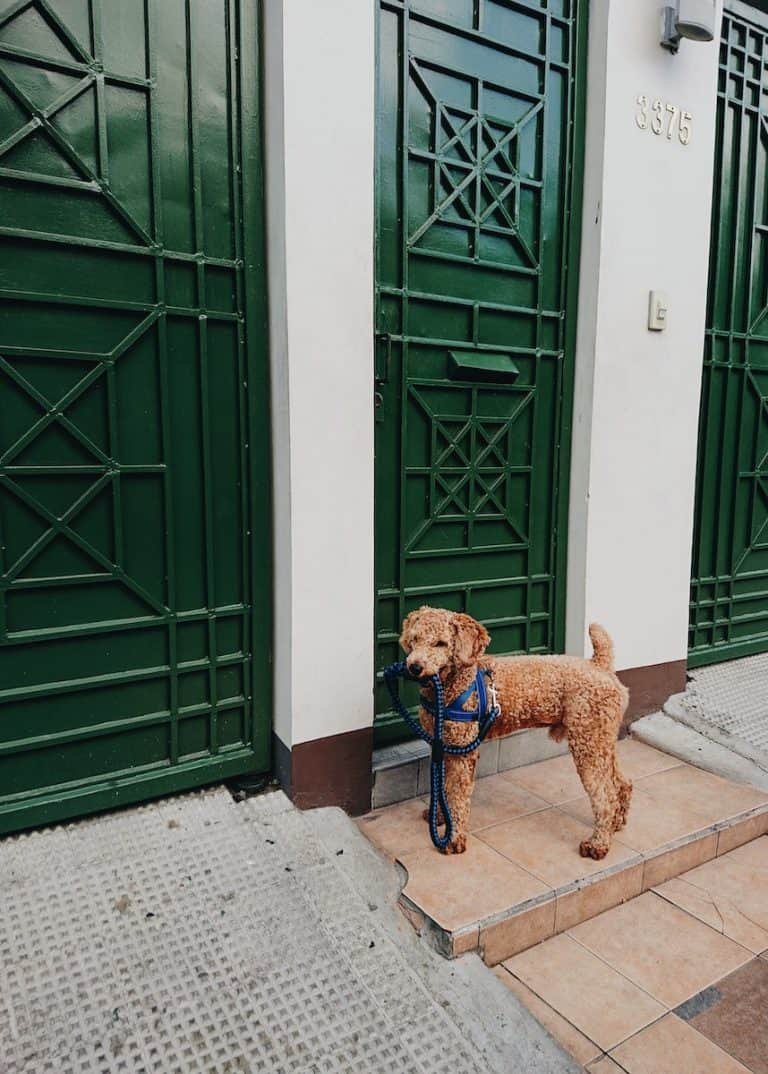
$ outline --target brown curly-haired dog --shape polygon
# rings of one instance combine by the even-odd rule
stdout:
[[[411,613],[404,622],[400,640],[411,675],[423,681],[422,696],[433,701],[434,690],[427,680],[437,673],[444,684],[446,707],[474,682],[479,667],[491,671],[501,711],[487,737],[499,737],[522,728],[548,726],[551,737],[558,741],[567,736],[570,750],[594,814],[594,832],[579,847],[581,855],[601,860],[609,850],[612,834],[625,825],[633,786],[619,770],[616,749],[619,726],[630,696],[613,671],[613,644],[607,632],[595,623],[588,628],[594,651],[591,660],[565,656],[535,656],[499,657],[484,655],[491,638],[484,627],[470,616],[425,606]],[[445,853],[463,853],[466,848],[468,822],[477,761],[476,751],[466,756],[446,756],[446,792],[455,830]],[[465,745],[477,734],[477,723],[445,720],[444,742]],[[433,728],[433,717],[424,707],[419,711],[422,724],[431,735]],[[468,710],[477,709],[477,696],[474,692],[463,707]]]

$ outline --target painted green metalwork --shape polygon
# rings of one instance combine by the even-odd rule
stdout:
[[[377,442],[376,485],[377,665],[380,669],[396,658],[399,623],[409,610],[425,602],[469,612],[489,626],[496,651],[548,652],[562,647],[568,471],[578,254],[586,4],[567,0],[381,0],[378,35],[377,272]],[[377,695],[378,739],[402,734],[403,724],[392,717],[384,690]]]
[[[731,0],[724,14],[720,49],[707,329],[705,336],[691,586],[689,664],[698,665],[768,650],[768,303],[768,185],[768,99],[766,95],[766,62],[768,58],[768,16],[754,7]]]
[[[46,822],[269,766],[269,503],[257,2],[248,0],[24,0],[0,4],[0,731],[0,831]]]

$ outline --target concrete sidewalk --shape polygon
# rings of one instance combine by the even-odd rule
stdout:
[[[768,653],[694,669],[688,671],[688,685],[686,691],[670,698],[664,707],[664,712],[681,724],[689,727],[714,743],[751,763],[768,777]]]
[[[403,880],[339,810],[298,813],[281,793],[271,793],[236,804],[225,789],[219,788],[0,842],[0,1074],[300,1074],[488,1074],[570,1074],[581,1069],[475,955],[449,963],[421,942],[395,906]]]

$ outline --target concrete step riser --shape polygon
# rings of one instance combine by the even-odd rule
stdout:
[[[372,808],[379,808],[429,793],[429,752],[426,743],[417,740],[374,751]],[[480,778],[552,758],[569,752],[567,742],[554,743],[544,728],[522,730],[504,738],[490,740],[481,744],[477,775]]]

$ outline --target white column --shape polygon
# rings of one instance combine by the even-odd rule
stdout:
[[[265,127],[274,466],[275,553],[275,730],[286,746],[369,726],[373,710],[373,426],[374,44],[375,4],[358,0],[265,0]]]
[[[636,668],[685,659],[699,401],[706,310],[718,44],[683,41],[676,56],[659,47],[659,0],[596,0],[591,6],[586,163],[569,534],[567,649],[584,652],[586,623],[598,618],[615,637],[618,668]],[[669,298],[668,328],[660,333],[647,330],[649,291],[664,290]],[[670,137],[668,104],[690,113],[690,144],[682,145],[675,126]],[[652,130],[654,100],[663,103],[663,133],[657,136]],[[638,126],[639,94],[648,97],[648,128]]]

